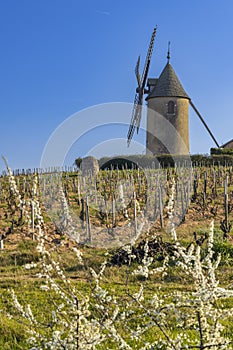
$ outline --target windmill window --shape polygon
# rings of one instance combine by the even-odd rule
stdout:
[[[171,115],[175,115],[175,108],[176,106],[174,102],[173,101],[169,101],[167,105],[167,114]]]

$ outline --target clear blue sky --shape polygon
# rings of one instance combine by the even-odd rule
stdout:
[[[38,167],[43,149],[49,137],[59,124],[75,112],[94,105],[109,102],[133,102],[136,83],[134,69],[138,55],[141,54],[143,63],[153,27],[157,24],[158,28],[149,75],[157,78],[166,63],[167,42],[171,40],[171,63],[187,92],[209,125],[220,145],[233,138],[233,47],[232,43],[233,27],[233,2],[229,0],[216,1],[212,0],[169,0],[165,1],[153,0],[142,1],[136,0],[84,0],[0,0],[0,106],[1,128],[0,149],[7,159],[12,168]],[[190,108],[191,153],[208,153],[213,143]],[[80,148],[73,152],[80,156],[85,155],[86,150]],[[5,167],[1,161],[0,171]]]

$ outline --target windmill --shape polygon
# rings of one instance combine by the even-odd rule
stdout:
[[[218,148],[220,147],[216,139],[203,118],[183,88],[175,72],[170,63],[170,45],[169,45],[167,58],[168,60],[164,69],[158,79],[148,79],[147,85],[149,90],[145,90],[145,89],[153,48],[157,27],[155,27],[152,34],[144,68],[142,76],[140,76],[139,68],[140,64],[140,57],[139,55],[135,69],[136,76],[138,85],[136,91],[131,119],[127,137],[127,142],[129,147],[136,128],[138,134],[142,113],[142,109],[144,94],[147,93],[148,110],[150,109],[163,115],[176,129],[180,137],[184,141],[189,151],[188,109],[190,104],[191,106],[199,118],[212,139]],[[160,131],[156,129],[156,116],[150,116],[149,111],[147,114],[147,152],[155,154],[161,154],[166,153],[166,149],[159,144],[158,137]],[[173,150],[176,150],[175,154],[183,151],[176,136],[173,140],[169,140]],[[173,105],[173,109],[169,108]],[[167,112],[163,112],[167,109]]]
[[[147,54],[146,60],[142,76],[140,76],[139,68],[140,66],[140,55],[138,58],[135,69],[135,74],[137,79],[138,87],[136,88],[136,92],[135,96],[134,103],[131,120],[127,138],[128,147],[129,146],[135,130],[136,127],[137,129],[137,134],[139,130],[142,113],[143,97],[144,99],[145,87],[146,83],[150,64],[153,48],[156,33],[157,29],[157,25],[153,30],[152,34],[149,47]]]

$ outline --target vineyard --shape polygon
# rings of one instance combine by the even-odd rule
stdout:
[[[25,174],[13,174],[5,160],[6,173],[0,177],[0,249],[1,269],[0,280],[1,292],[0,349],[7,349],[167,349],[233,349],[233,288],[232,284],[233,246],[232,226],[233,218],[233,166],[212,166],[178,167],[163,169],[102,170],[96,175],[83,176],[79,171],[34,172]]]

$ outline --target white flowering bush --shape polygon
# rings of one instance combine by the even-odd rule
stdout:
[[[232,336],[227,324],[232,322],[233,310],[231,306],[233,298],[233,290],[219,285],[217,271],[221,259],[220,255],[216,256],[213,248],[214,236],[214,223],[211,222],[206,244],[201,246],[196,243],[185,246],[179,241],[174,222],[175,181],[171,179],[171,192],[167,207],[169,223],[168,230],[174,248],[173,255],[167,254],[162,262],[158,262],[150,253],[149,246],[150,234],[146,237],[143,252],[143,257],[140,263],[135,262],[135,258],[132,254],[132,249],[140,235],[142,228],[142,222],[137,229],[137,234],[131,242],[123,248],[129,257],[128,265],[124,270],[124,276],[116,285],[110,284],[111,273],[118,273],[110,265],[107,254],[99,265],[89,267],[85,254],[78,245],[73,247],[73,251],[76,255],[76,260],[86,273],[85,288],[81,288],[79,284],[70,278],[60,263],[54,259],[54,255],[49,248],[43,215],[40,203],[36,175],[33,181],[32,199],[33,205],[34,232],[40,259],[36,263],[32,261],[24,266],[27,271],[35,271],[41,293],[50,304],[45,306],[39,313],[30,303],[25,303],[20,295],[23,291],[10,290],[10,299],[15,311],[7,314],[9,318],[17,314],[27,330],[28,349],[34,350],[41,349],[68,349],[132,349],[151,350],[162,349],[166,350],[197,349],[204,350],[233,349]],[[182,281],[180,288],[166,289],[165,285],[174,274]],[[20,204],[21,198],[12,174],[9,169],[9,178],[16,202]],[[60,193],[64,205],[65,225],[70,228],[71,222],[65,197]],[[28,213],[28,222],[31,227],[30,217]],[[156,233],[152,239],[156,240]]]

